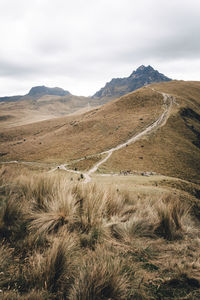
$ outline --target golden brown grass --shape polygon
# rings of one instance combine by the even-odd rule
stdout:
[[[0,152],[4,153],[3,160],[12,159],[54,162],[59,161],[64,162],[93,154],[97,154],[118,144],[126,140],[133,135],[144,128],[155,120],[159,116],[162,109],[162,95],[147,89],[142,89],[116,100],[101,107],[93,110],[82,115],[78,116],[65,117],[18,127],[0,130]]]
[[[85,300],[90,299],[94,299],[98,300],[103,299],[131,299],[131,285],[127,277],[125,272],[123,272],[123,264],[122,260],[118,257],[113,257],[112,253],[110,253],[103,247],[98,247],[95,252],[92,251],[88,253],[88,257],[86,257],[82,263],[79,268],[79,275],[76,279],[71,289],[69,299],[80,299]]]
[[[192,205],[170,194],[160,197],[147,196],[142,198],[128,192],[121,192],[92,184],[87,185],[73,183],[61,174],[37,174],[27,172],[26,176],[20,175],[14,176],[7,180],[7,188],[4,192],[5,199],[1,205],[0,268],[0,285],[2,299],[133,299],[180,299],[183,295],[197,300],[200,281],[199,274],[200,267],[199,260],[199,222],[192,212]],[[5,167],[2,171],[3,182],[8,171]],[[173,284],[173,294],[169,291]]]
[[[166,203],[161,203],[158,208],[158,216],[159,220],[157,226],[156,224],[155,232],[162,236],[163,237],[169,240],[175,240],[179,238],[182,238],[184,233],[184,223],[186,227],[187,226],[193,222],[189,220],[184,220],[188,218],[189,211],[189,207],[186,206],[185,203],[179,202],[175,199],[172,201],[167,199]]]

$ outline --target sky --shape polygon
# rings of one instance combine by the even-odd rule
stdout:
[[[170,78],[185,80],[200,80],[200,0],[194,0],[59,0],[0,0],[0,96],[11,95],[22,95],[28,93],[31,87],[41,85],[52,87],[61,87],[75,95],[81,95],[88,96],[93,94],[113,78],[128,76],[141,65],[150,65]]]

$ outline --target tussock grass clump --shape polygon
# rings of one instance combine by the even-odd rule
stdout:
[[[32,175],[31,177],[25,176],[22,175],[17,178],[16,182],[18,186],[18,193],[21,193],[22,197],[26,199],[28,201],[33,205],[33,208],[38,209],[46,210],[46,206],[48,202],[58,191],[60,187],[60,182],[59,178],[55,178],[55,176],[48,176],[44,174],[39,174],[41,175]]]
[[[69,231],[76,231],[88,234],[91,231],[95,232],[94,228],[99,232],[105,227],[105,223],[114,215],[120,214],[123,208],[125,200],[121,195],[113,190],[103,190],[95,185],[84,186],[80,184],[78,185],[69,185],[69,183],[63,180],[54,179],[53,184],[57,183],[56,188],[44,195],[40,193],[39,199],[37,194],[35,199],[36,186],[31,194],[32,182],[29,190],[27,186],[26,182],[27,195],[24,191],[24,197],[31,199],[30,204],[31,210],[27,214],[29,223],[28,227],[31,233],[35,234],[38,236],[57,232],[62,226],[67,225]],[[52,182],[52,178],[50,178],[50,182]],[[49,188],[47,184],[45,188]],[[35,184],[37,187],[37,180]],[[40,181],[38,181],[39,185],[40,187]],[[52,190],[52,185],[50,189]]]
[[[190,212],[189,206],[177,198],[169,197],[156,198],[147,196],[142,198],[112,189],[106,189],[94,184],[73,184],[63,176],[48,174],[32,175],[27,173],[26,177],[21,175],[16,178],[12,177],[11,182],[7,181],[7,187],[4,191],[4,198],[0,206],[0,287],[2,299],[68,299],[73,300],[98,299],[153,299],[157,297],[152,286],[156,286],[156,292],[159,287],[152,283],[149,293],[145,293],[151,277],[167,277],[161,281],[169,286],[169,273],[171,279],[179,277],[181,282],[192,278],[198,281],[199,265],[197,261],[199,254],[198,222]],[[186,256],[188,260],[193,259],[194,263],[187,276],[183,278],[184,271],[180,277],[177,272],[178,266],[183,259],[181,255]],[[162,252],[170,254],[177,262],[172,269],[162,266],[163,262]],[[154,261],[155,257],[156,252],[156,259],[160,260],[159,264]],[[164,292],[166,285],[162,285]],[[192,243],[191,248],[187,246]]]
[[[153,227],[156,221],[156,216],[155,203],[146,198],[146,201],[133,201],[133,202],[129,200],[129,203],[125,206],[121,212],[120,218],[115,218],[113,223],[110,223],[110,228],[113,235],[118,239],[124,240],[132,239],[138,236],[144,237],[146,236],[150,237],[154,236]]]
[[[76,247],[73,238],[65,235],[63,240],[59,239],[54,241],[51,249],[48,251],[44,266],[43,276],[42,276],[47,289],[53,293],[55,293],[63,289],[67,291],[69,287],[75,272],[73,263],[73,259],[76,253]]]
[[[77,214],[77,220],[79,224],[81,230],[87,232],[93,227],[99,227],[108,220],[114,215],[120,214],[122,209],[123,209],[124,201],[123,197],[113,190],[104,190],[99,187],[95,185],[89,185],[85,188],[82,186],[76,186],[74,189],[74,194],[77,200],[78,207]]]
[[[14,269],[9,270],[10,272],[8,281],[2,287],[9,287],[14,288],[23,294],[27,293],[32,289],[34,296],[37,292],[37,291],[45,291],[52,295],[58,294],[62,297],[66,296],[75,276],[74,258],[76,257],[76,250],[77,252],[76,244],[73,239],[73,238],[65,234],[65,236],[59,237],[54,239],[50,247],[42,254],[36,251],[29,257],[26,257],[22,264],[19,265],[15,264]],[[41,293],[38,292],[38,298]]]
[[[195,229],[193,227],[193,223],[190,214],[190,209],[189,205],[175,198],[164,197],[155,201],[151,199],[146,199],[146,201],[139,201],[131,203],[127,203],[123,208],[120,215],[114,218],[108,223],[111,233],[116,239],[125,241],[125,240],[140,236],[141,237],[145,237],[154,238],[154,239],[158,236],[170,241],[184,238],[186,234],[195,233]]]
[[[91,259],[85,258],[81,265],[79,269],[79,274],[72,286],[69,297],[70,300],[79,299],[83,300],[94,299],[98,300],[109,299],[129,299],[131,289],[131,285],[126,274],[123,270],[123,266],[122,261],[119,257],[115,257],[110,253],[103,248],[99,248],[94,252],[89,252],[87,256]]]
[[[12,197],[6,199],[6,200],[3,204],[0,211],[0,238],[8,240],[14,242],[25,235],[25,228],[26,227],[25,222],[26,224],[25,219],[22,207],[22,203],[17,199],[16,199]]]
[[[189,208],[187,204],[182,203],[176,199],[174,200],[176,201],[161,202],[157,209],[158,215],[158,223],[155,228],[155,233],[163,237],[168,240],[173,240],[183,238],[184,234],[184,228],[186,224],[186,219],[189,213]]]

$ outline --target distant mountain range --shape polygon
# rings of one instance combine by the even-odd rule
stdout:
[[[28,94],[22,96],[22,95],[7,97],[0,97],[0,102],[5,102],[7,101],[12,102],[20,100],[31,99],[37,99],[43,96],[47,95],[60,96],[64,96],[71,95],[70,92],[65,90],[61,88],[55,87],[56,88],[51,88],[44,86],[37,86],[31,88]]]
[[[132,73],[129,77],[119,78],[113,78],[110,82],[106,83],[106,85],[93,95],[93,98],[98,98],[109,97],[116,98],[131,92],[148,84],[159,82],[168,81],[172,80],[171,79],[160,73],[156,70],[151,67],[150,65],[146,67],[142,64],[137,70],[132,72]]]
[[[119,78],[114,78],[92,96],[93,99],[102,99],[101,105],[113,99],[121,96],[131,92],[145,85],[158,82],[170,81],[171,79],[160,73],[156,70],[149,66],[146,67],[142,64],[137,70],[132,72],[132,73],[129,77]],[[0,97],[0,102],[15,102],[19,100],[35,100],[41,97],[46,95],[59,96],[61,97],[71,95],[70,92],[58,87],[51,88],[44,86],[37,86],[31,88],[28,94],[24,95],[20,95],[7,97]]]

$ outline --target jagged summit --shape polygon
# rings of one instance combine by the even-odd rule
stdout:
[[[28,96],[35,96],[48,95],[52,95],[63,96],[71,94],[68,92],[70,91],[65,91],[64,89],[56,87],[55,88],[51,88],[44,86],[35,86],[37,87],[32,87],[28,94]]]
[[[146,68],[144,65],[142,65],[135,70],[137,71],[133,71],[131,75],[130,76],[131,78],[144,77],[148,80],[153,81],[149,83],[155,82],[164,81],[168,81],[171,79],[160,73],[152,67],[149,64]],[[147,78],[148,77],[150,78]]]
[[[105,87],[104,87],[97,92],[95,93],[93,97],[101,98],[102,97],[118,97],[133,91],[145,85],[157,82],[170,81],[171,79],[160,73],[152,67],[149,65],[150,66],[146,66],[142,65],[139,67],[134,71],[133,71],[129,77],[119,78],[113,78],[110,82],[106,83]]]
[[[133,76],[131,75],[138,73],[136,74],[140,74],[146,72],[157,71],[153,69],[154,68],[150,66],[150,65],[146,67],[143,65],[142,65],[135,70],[137,71],[134,70],[130,76]]]
[[[140,65],[142,66],[138,67],[136,71],[143,70],[146,68],[150,68],[153,69],[150,65],[147,67],[143,66],[145,65]]]

